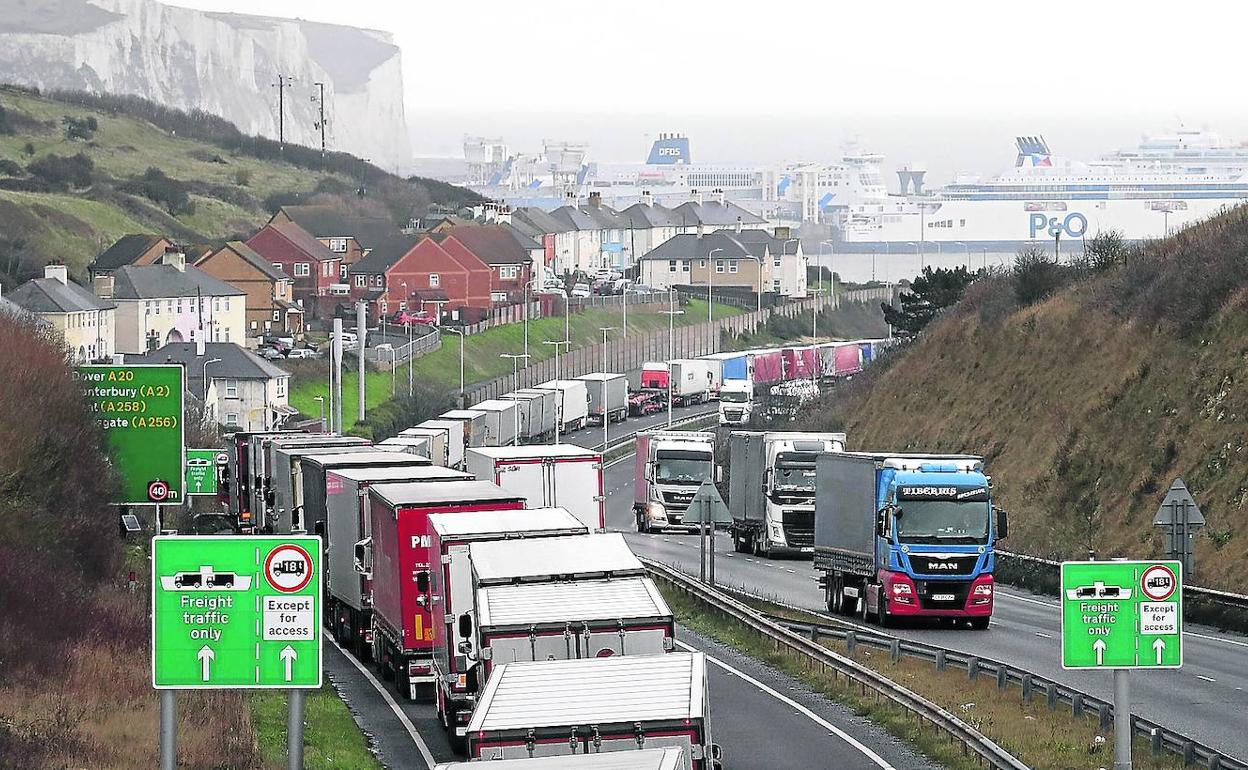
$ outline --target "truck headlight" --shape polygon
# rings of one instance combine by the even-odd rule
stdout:
[[[990,584],[980,584],[975,586],[973,592],[975,596],[991,596],[993,593],[993,586]]]
[[[658,502],[650,502],[647,507],[647,515],[650,520],[666,520],[666,511],[664,505]]]
[[[894,595],[912,595],[913,591],[911,586],[909,584],[897,582],[892,584],[892,590]]]

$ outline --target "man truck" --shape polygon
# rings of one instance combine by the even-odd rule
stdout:
[[[993,509],[990,484],[983,471],[983,459],[977,456],[868,453],[823,453],[817,460],[815,564],[830,612],[860,615],[888,626],[899,618],[948,618],[968,621],[973,629],[987,629],[993,608],[995,543],[1009,534],[1006,511]]]
[[[715,435],[708,432],[660,431],[647,432],[638,432],[635,445],[634,514],[639,532],[676,528],[695,529],[698,525],[684,523],[684,516],[698,489],[704,480],[715,477],[713,454]]]
[[[733,431],[729,439],[730,470],[729,507],[733,519],[729,529],[736,550],[765,556],[813,553],[815,529],[816,460],[820,453],[843,451],[845,433],[809,433]]]

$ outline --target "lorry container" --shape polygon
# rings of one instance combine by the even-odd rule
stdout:
[[[218,469],[218,500],[225,506],[225,510],[237,519],[241,526],[255,527],[255,519],[252,514],[254,477],[252,470],[252,447],[257,440],[266,436],[282,436],[311,435],[300,431],[281,431],[247,432],[239,431],[226,436],[225,443],[226,462],[223,467]]]
[[[515,400],[521,407],[522,437],[530,443],[541,443],[554,433],[558,396],[554,391],[531,388],[525,388],[503,395],[502,399]]]
[[[763,556],[786,554],[813,554],[814,546],[816,478],[816,461],[820,453],[844,451],[845,433],[818,433],[733,431],[729,438],[729,507],[733,520],[728,529],[737,552],[751,552]]]
[[[824,377],[846,377],[862,370],[862,355],[861,348],[858,343],[850,342],[839,342],[820,347],[822,361]]]
[[[541,389],[555,392],[557,401],[557,413],[561,431],[565,433],[581,429],[586,424],[589,408],[587,384],[579,380],[551,380],[536,387]]]
[[[686,756],[685,770],[711,770],[719,767],[720,751],[712,741],[704,654],[676,652],[668,654],[504,663],[497,668],[485,688],[468,727],[468,757],[474,760],[486,760],[625,752],[657,746],[683,748]]]
[[[275,460],[275,447],[295,447],[366,446],[370,442],[360,437],[344,437],[331,434],[288,434],[255,434],[249,442],[246,473],[249,478],[249,509],[252,513],[252,520],[257,528],[269,529],[264,520],[267,510],[272,506],[273,488],[273,471]]]
[[[817,460],[815,562],[829,611],[873,618],[885,626],[902,617],[942,617],[968,620],[973,628],[987,629],[993,606],[995,543],[1009,533],[1006,513],[998,508],[994,523],[991,490],[979,456],[865,453],[823,453]]]
[[[403,697],[412,698],[415,686],[433,683],[432,655],[433,629],[429,594],[430,580],[428,515],[435,513],[453,513],[484,510],[521,509],[524,499],[485,481],[450,481],[439,483],[401,483],[373,484],[368,491],[371,538],[365,558],[370,560],[373,579],[372,653],[378,670],[387,678],[393,677]]]
[[[508,446],[516,443],[520,432],[520,415],[517,403],[511,400],[501,399],[489,399],[473,405],[470,410],[483,412],[485,416],[486,431],[485,446]]]
[[[382,450],[403,452],[429,459],[431,464],[436,464],[445,467],[445,463],[433,463],[433,450],[431,437],[426,436],[398,435],[384,440],[375,446]]]
[[[812,346],[793,346],[781,348],[781,355],[784,362],[785,374],[785,381],[818,379],[820,368],[817,350]]]
[[[639,386],[641,390],[659,390],[666,392],[668,388],[669,376],[668,362],[644,362],[640,375]]]
[[[465,447],[485,446],[488,437],[487,424],[487,418],[486,413],[470,409],[454,409],[440,415],[439,419],[461,422],[464,426]]]
[[[497,761],[491,765],[491,770],[681,770],[686,767],[683,749],[676,747],[602,754],[572,755],[557,757],[539,757]],[[480,766],[466,762],[449,762],[435,765],[433,770],[475,770]]]
[[[323,535],[326,519],[326,508],[327,472],[351,468],[374,468],[430,466],[431,462],[426,458],[401,452],[379,451],[372,451],[306,455],[295,458],[294,463],[295,481],[293,503],[295,525],[299,530]]]
[[[516,447],[488,447],[468,449],[465,469],[479,479],[490,481],[509,491],[523,496],[528,507],[560,507],[568,510],[592,530],[605,530],[605,493],[601,453],[572,444],[532,445]]]
[[[589,404],[588,421],[601,426],[605,421],[616,422],[624,421],[628,415],[628,398],[629,392],[627,375],[621,374],[595,372],[575,378],[586,383]]]
[[[258,502],[264,506],[263,517],[263,530],[268,533],[286,534],[298,527],[295,518],[295,485],[298,481],[295,476],[298,458],[305,455],[368,452],[376,452],[370,443],[355,444],[340,443],[321,446],[298,445],[290,446],[276,445],[271,447],[272,464],[266,470],[269,474],[264,478],[263,497]]]
[[[720,368],[719,403],[719,424],[732,426],[748,424],[754,405],[754,385],[751,373],[750,352],[728,352],[703,356],[704,359],[717,361]]]
[[[448,467],[463,469],[464,451],[467,447],[467,428],[462,421],[438,418],[427,420],[418,424],[416,428],[428,428],[446,430],[447,440]]]
[[[475,600],[470,548],[473,543],[491,540],[514,540],[530,538],[546,538],[586,534],[590,531],[567,511],[560,508],[463,512],[451,514],[433,514],[429,517],[430,545],[428,562],[435,566],[430,584],[430,600],[433,611],[433,656],[437,709],[452,744],[460,744],[477,694],[485,680],[479,676],[480,653],[473,624]]]
[[[456,463],[452,462],[452,443],[450,437],[450,429],[446,427],[419,426],[402,430],[397,436],[405,436],[419,439],[423,438],[429,441],[429,455],[434,465],[445,467],[455,467]],[[458,434],[462,437],[462,431]]]
[[[679,406],[706,403],[711,399],[713,383],[710,363],[696,359],[675,359],[669,363],[670,375],[673,391],[672,396],[674,405]]]
[[[664,431],[644,431],[637,434],[635,447],[634,510],[638,531],[643,532],[673,528],[696,529],[698,525],[684,523],[684,516],[702,481],[715,477],[713,454],[715,434],[706,432]]]
[[[322,533],[325,550],[326,577],[325,584],[327,606],[324,616],[336,639],[363,660],[371,655],[371,614],[372,610],[371,577],[364,541],[371,535],[371,526],[364,502],[369,487],[377,483],[463,481],[473,479],[469,474],[433,465],[407,465],[405,466],[340,468],[326,472],[324,495],[326,524]]]
[[[784,363],[782,354],[779,349],[765,349],[750,352],[751,374],[755,388],[767,387],[784,381]]]

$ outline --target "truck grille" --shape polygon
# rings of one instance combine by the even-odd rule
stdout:
[[[961,609],[965,606],[970,585],[967,581],[916,581],[916,587],[922,609]],[[936,596],[943,597],[937,600]]]
[[[662,494],[663,502],[668,511],[672,511],[682,513],[688,508],[695,494],[695,491],[683,492],[664,491]]]
[[[742,420],[743,410],[735,410],[725,409],[724,412],[725,418],[732,421],[737,421]]]
[[[784,510],[782,514],[782,524],[787,544],[791,547],[798,548],[808,548],[814,546],[814,512],[810,510]]]
[[[954,556],[943,556],[910,554],[909,559],[915,573],[929,575],[969,575],[973,573],[978,560],[978,555]]]

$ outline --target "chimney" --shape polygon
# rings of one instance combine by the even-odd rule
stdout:
[[[206,356],[206,343],[202,336],[203,335],[198,335],[194,341],[195,342],[196,356],[201,358]]]
[[[597,191],[589,192],[589,204],[591,207],[598,208],[601,206],[601,193]]]
[[[742,218],[739,216],[736,218],[735,229],[738,234],[742,232],[743,224]]]
[[[47,264],[44,269],[44,277],[57,280],[64,285],[68,284],[67,267],[62,264]]]
[[[700,205],[703,203],[703,195],[696,189],[691,189],[691,195],[693,201]]]
[[[112,299],[114,292],[114,276],[110,274],[96,274],[93,280],[93,290],[97,297],[104,299]]]
[[[650,190],[643,190],[641,193],[641,203],[646,206],[654,206],[653,196]]]
[[[725,204],[725,194],[723,189],[717,189],[713,191],[716,200],[721,206]]]
[[[184,252],[179,247],[167,247],[162,260],[163,264],[172,266],[181,272],[184,272],[186,267],[186,257]]]
[[[783,240],[787,240],[791,239],[791,228],[786,226],[779,226],[774,229],[774,237]]]

